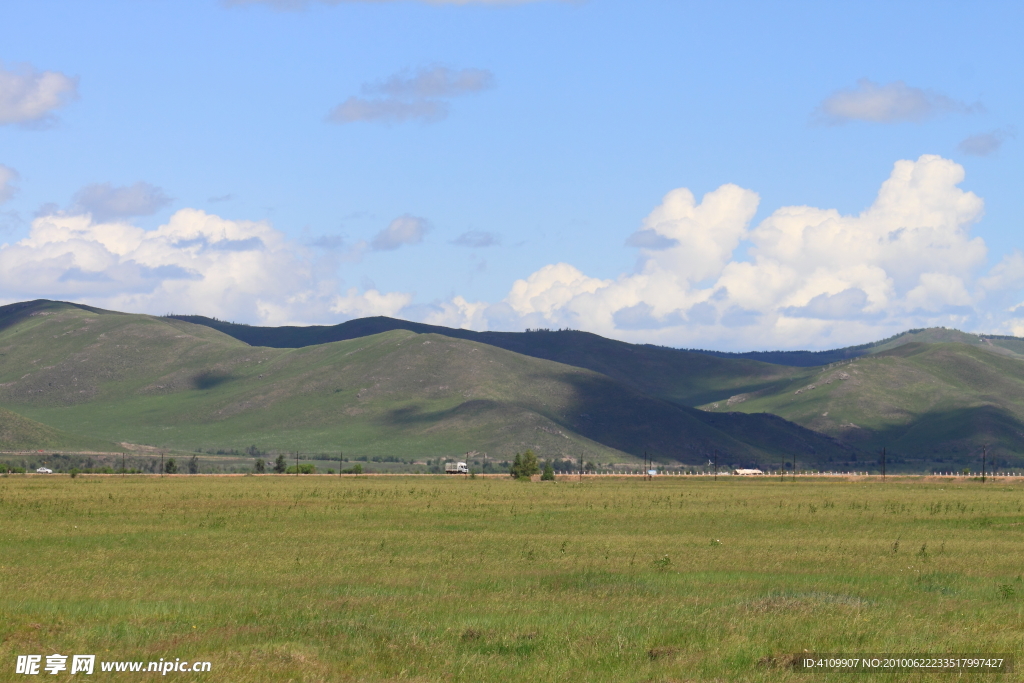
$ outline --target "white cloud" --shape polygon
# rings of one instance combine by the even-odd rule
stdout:
[[[976,156],[987,156],[996,153],[1007,139],[1013,137],[1012,131],[1003,129],[999,129],[987,133],[979,134],[967,137],[958,144],[958,150],[965,154]]]
[[[370,244],[371,248],[376,251],[385,251],[394,250],[404,245],[421,243],[425,234],[430,229],[429,224],[425,219],[406,214],[393,220],[388,227],[378,233],[372,240]]]
[[[77,79],[69,77],[59,72],[51,71],[40,72],[28,65],[22,65],[11,70],[4,69],[0,62],[0,125],[19,123],[45,123],[53,119],[53,111],[77,97]]]
[[[12,198],[16,191],[12,183],[19,178],[19,174],[13,169],[0,163],[0,204],[7,202]]]
[[[1024,288],[1024,254],[1019,250],[1014,250],[1002,258],[989,272],[985,277],[979,279],[978,284],[985,290],[996,292],[1004,290],[1013,290]]]
[[[627,242],[640,247],[641,255],[636,270],[613,279],[594,279],[567,263],[551,264],[514,283],[505,301],[481,308],[479,304],[446,309],[447,320],[493,328],[572,327],[630,341],[727,348],[784,348],[863,342],[912,326],[963,324],[975,316],[987,289],[1019,282],[1017,260],[995,267],[987,280],[977,278],[988,254],[983,240],[970,234],[971,226],[983,216],[982,199],[958,187],[965,175],[962,167],[949,160],[927,154],[914,161],[898,161],[871,206],[855,216],[807,206],[781,207],[751,228],[759,197],[751,191],[727,184],[705,195],[699,203],[686,188],[670,191]],[[742,261],[736,257],[742,244],[748,254]]]
[[[160,188],[144,182],[138,182],[130,186],[116,187],[109,183],[87,185],[74,196],[73,212],[90,213],[95,221],[102,223],[114,220],[152,214],[172,201]]]
[[[32,224],[28,236],[16,243],[0,245],[0,288],[7,299],[54,298],[73,300],[115,310],[161,314],[169,312],[202,314],[226,319],[274,325],[319,322],[337,322],[339,316],[393,315],[412,300],[410,294],[349,290],[341,295],[335,278],[336,262],[319,258],[266,223],[228,220],[194,209],[182,209],[156,230],[144,230],[126,223],[96,223],[88,215],[56,215],[39,217]]]
[[[364,96],[352,96],[328,112],[327,121],[335,123],[374,122],[399,123],[411,120],[420,120],[424,122],[436,122],[448,116],[449,106],[445,99],[478,92],[494,86],[494,77],[491,72],[481,69],[467,69],[455,70],[439,66],[423,68],[415,72],[404,71],[396,74],[381,82],[363,84],[361,89]]]
[[[908,121],[919,122],[943,112],[961,112],[968,113],[982,109],[980,105],[968,105],[932,91],[910,86],[901,80],[883,85],[861,78],[855,87],[837,91],[823,101],[816,112],[815,118],[821,123],[836,125],[855,120],[888,123]]]

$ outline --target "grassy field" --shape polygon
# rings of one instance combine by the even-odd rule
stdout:
[[[1024,483],[1004,480],[800,480],[674,477],[524,483],[495,478],[393,477],[122,477],[9,476],[0,481],[0,680],[23,679],[13,673],[17,654],[96,654],[99,660],[210,660],[210,674],[168,674],[167,680],[252,681],[770,681],[847,680],[846,675],[794,673],[782,661],[793,652],[1023,653],[1024,595],[1021,563]],[[863,674],[857,681],[929,679],[925,676]],[[155,674],[96,674],[95,680],[151,679]]]

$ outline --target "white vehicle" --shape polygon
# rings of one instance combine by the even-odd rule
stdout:
[[[445,474],[469,474],[468,464],[464,462],[449,462],[445,464]]]
[[[48,474],[52,473],[52,470],[44,467],[41,467],[36,470],[36,473],[44,474]]]

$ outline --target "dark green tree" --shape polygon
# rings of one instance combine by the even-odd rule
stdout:
[[[550,462],[546,462],[541,477],[541,481],[554,481],[555,477],[554,470]]]
[[[255,472],[261,474],[265,472],[265,461],[261,458],[256,460],[254,466]]]
[[[510,474],[515,478],[519,479],[524,478],[529,479],[531,476],[540,472],[538,461],[536,455],[529,449],[521,456],[518,452],[510,469]]]
[[[166,461],[164,469],[165,473],[169,474],[173,474],[177,473],[178,469],[177,465],[174,458],[170,458]]]
[[[188,464],[188,474],[199,474],[199,463],[197,455],[193,455]]]
[[[287,469],[287,464],[285,456],[282,454],[280,454],[275,461],[274,467],[274,471],[279,474],[284,474]]]

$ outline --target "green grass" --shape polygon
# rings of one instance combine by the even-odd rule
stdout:
[[[0,662],[11,677],[16,654],[93,653],[104,659],[199,659],[213,662],[213,672],[189,680],[232,681],[804,681],[807,677],[771,663],[792,652],[1022,653],[1024,606],[1019,530],[1024,522],[1024,484],[1001,481],[778,481],[665,477],[651,481],[612,479],[548,483],[437,477],[10,477],[0,479]],[[864,675],[857,680],[907,680],[907,676]],[[818,673],[814,680],[846,680]]]
[[[115,444],[101,439],[84,437],[63,432],[24,417],[0,407],[0,452],[12,452],[43,449],[50,450],[68,450],[110,452],[115,449]]]

